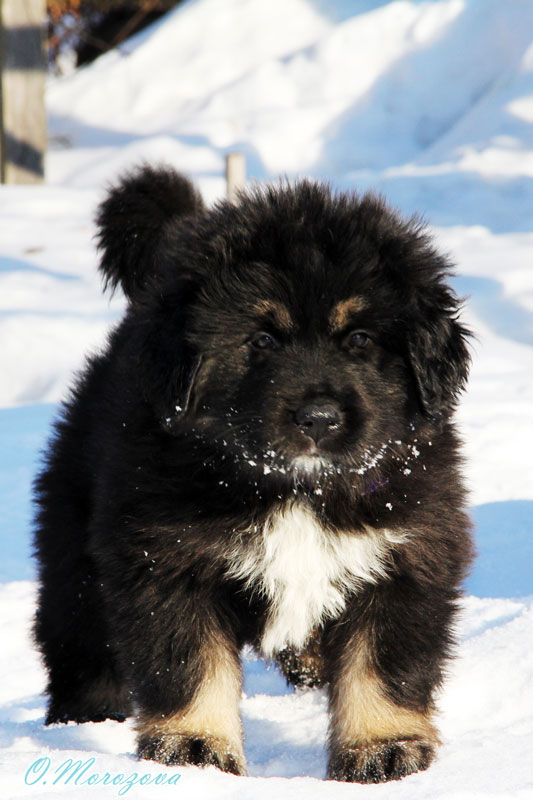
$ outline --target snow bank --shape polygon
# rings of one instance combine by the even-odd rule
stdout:
[[[499,230],[527,230],[532,216],[531,181],[533,174],[532,135],[533,101],[531,96],[533,5],[527,0],[432,0],[371,1],[352,4],[314,0],[238,1],[188,0],[164,20],[78,73],[52,82],[49,91],[50,124],[58,147],[48,158],[48,174],[53,183],[92,187],[140,156],[166,159],[203,180],[204,191],[210,198],[222,192],[223,154],[235,147],[246,152],[250,175],[259,178],[307,173],[353,186],[378,186],[404,209],[428,213],[438,224],[483,223]]]

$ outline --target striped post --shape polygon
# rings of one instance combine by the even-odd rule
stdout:
[[[29,184],[42,182],[44,177],[44,157],[47,139],[44,93],[45,89],[45,36],[46,0],[0,0],[0,67],[1,71],[0,94],[0,176],[3,183]]]

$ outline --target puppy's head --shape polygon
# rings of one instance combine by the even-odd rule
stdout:
[[[191,186],[186,190],[185,214],[180,208],[181,189],[157,203],[162,178],[169,180],[169,174],[146,170],[114,191],[113,204],[125,209],[124,227],[130,226],[127,209],[134,207],[136,219],[143,219],[142,204],[149,208],[147,224],[136,225],[135,235],[125,239],[119,257],[107,200],[100,213],[104,251],[103,268],[110,283],[120,282],[137,306],[135,313],[144,332],[139,375],[142,391],[172,434],[193,433],[207,445],[265,473],[349,467],[361,472],[379,461],[388,442],[407,436],[420,419],[437,426],[448,419],[468,375],[467,332],[457,320],[458,300],[446,283],[448,263],[434,248],[418,222],[404,221],[373,196],[333,195],[327,188],[305,181],[292,186],[271,187],[242,196],[237,207],[224,203],[205,213]],[[142,197],[132,192],[134,185],[142,186]]]

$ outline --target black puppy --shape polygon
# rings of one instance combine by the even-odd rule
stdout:
[[[459,467],[458,442],[450,418],[468,373],[467,332],[457,320],[458,301],[446,283],[448,265],[417,222],[403,220],[374,196],[337,195],[311,182],[256,190],[208,211],[189,182],[171,170],[144,168],[126,177],[103,202],[98,217],[103,276],[112,288],[121,286],[130,304],[104,352],[90,361],[64,408],[36,489],[40,506],[36,544],[41,576],[36,636],[49,672],[47,723],[125,718],[136,710],[140,756],[169,764],[214,764],[228,772],[245,773],[239,706],[242,676],[238,653],[246,642],[278,661],[292,684],[327,686],[330,700],[329,778],[372,783],[398,778],[429,766],[439,739],[432,720],[435,695],[452,642],[451,630],[460,584],[472,556]]]

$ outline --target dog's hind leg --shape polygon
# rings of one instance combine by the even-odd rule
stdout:
[[[69,562],[68,574],[57,564],[43,571],[44,580],[41,585],[35,628],[35,636],[40,647],[49,677],[47,689],[49,703],[45,724],[73,721],[82,722],[112,719],[123,721],[131,712],[128,691],[122,680],[107,637],[107,626],[102,614],[103,601],[100,596],[98,580],[88,558]]]
[[[288,683],[298,688],[314,688],[324,686],[325,680],[323,660],[318,632],[314,632],[304,647],[298,650],[288,646],[277,652],[275,658],[281,669]]]
[[[122,720],[131,713],[129,695],[112,650],[99,577],[92,558],[87,554],[87,529],[89,480],[79,474],[79,461],[73,453],[83,451],[82,443],[75,441],[57,443],[47,468],[40,476],[36,484],[37,495],[40,503],[35,542],[39,565],[39,592],[34,630],[34,636],[47,669],[49,703],[45,723],[99,721],[108,718]]]

